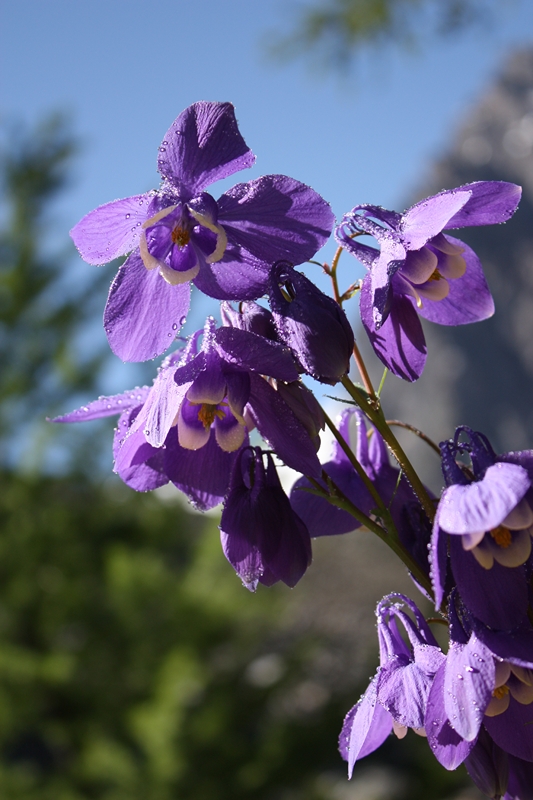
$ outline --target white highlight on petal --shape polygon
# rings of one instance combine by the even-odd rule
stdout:
[[[494,558],[497,562],[506,567],[516,567],[525,563],[529,557],[531,552],[531,537],[528,530],[514,532],[512,542],[507,548],[500,547],[495,543],[490,545]]]
[[[198,261],[194,267],[184,271],[180,271],[172,269],[166,264],[158,260],[159,270],[162,278],[170,285],[180,285],[193,280],[197,275],[200,269]]]
[[[490,701],[485,711],[485,714],[490,717],[498,716],[506,711],[509,705],[510,699],[510,694],[508,691],[503,697],[499,698],[493,696]]]
[[[202,425],[196,426],[191,426],[187,424],[182,415],[180,407],[180,413],[178,417],[177,430],[179,444],[184,448],[190,450],[197,450],[204,446],[208,442],[211,431],[210,425],[207,428]]]
[[[501,524],[511,530],[520,530],[526,528],[528,528],[533,525],[533,511],[525,498],[524,497],[503,521]]]
[[[240,448],[243,444],[246,432],[246,428],[237,422],[230,427],[226,426],[218,425],[218,419],[215,422],[215,435],[217,443],[224,452],[233,452]]]
[[[398,739],[402,739],[407,735],[408,727],[399,723],[395,720],[393,720],[393,731],[395,735],[396,735]]]

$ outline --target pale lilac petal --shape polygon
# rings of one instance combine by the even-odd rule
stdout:
[[[136,388],[117,395],[101,397],[67,414],[59,416],[51,420],[52,422],[65,423],[83,422],[110,416],[121,414],[128,409],[141,405],[145,400],[150,390],[148,386]]]
[[[266,175],[247,183],[235,185],[218,200],[220,222],[226,231],[229,242],[239,247],[263,264],[270,266],[278,260],[285,260],[295,264],[301,264],[313,256],[327,240],[331,233],[334,217],[329,204],[315,191],[301,182],[283,175]]]
[[[378,679],[377,690],[379,702],[388,710],[399,724],[411,727],[420,728],[424,727],[425,705],[433,677],[428,675],[419,668],[417,664],[401,657],[392,658],[381,670]]]
[[[180,406],[177,423],[178,438],[180,447],[191,450],[198,450],[206,445],[211,435],[211,425],[205,426],[199,417],[200,406],[191,404],[185,399]]]
[[[454,730],[466,741],[473,742],[478,735],[485,710],[490,701],[495,684],[495,672],[494,661],[491,651],[473,634],[467,645],[452,643],[446,658],[444,686],[444,707],[449,721]]]
[[[131,435],[130,430],[139,409],[134,408],[120,417],[113,440],[114,470],[129,487],[137,491],[151,491],[168,483],[169,479],[165,471],[163,450],[154,448],[145,441],[141,432]],[[127,441],[130,447],[133,443],[134,457],[122,458],[123,445]]]
[[[413,206],[402,216],[401,227],[403,240],[409,250],[417,250],[447,227],[447,224],[467,202],[471,196],[471,192],[465,188],[443,192],[421,201]]]
[[[180,406],[190,386],[190,383],[177,385],[174,379],[174,368],[170,366],[159,371],[157,376],[144,404],[132,427],[132,433],[141,429],[145,438],[153,447],[162,447],[171,428],[175,423]]]
[[[372,294],[372,317],[373,323],[377,328],[381,326],[392,301],[392,295],[391,280],[393,276],[401,267],[407,254],[403,244],[390,235],[387,239],[382,241],[380,255],[376,260],[369,275],[365,280],[370,283]]]
[[[392,731],[393,725],[392,715],[377,702],[376,687],[377,680],[374,678],[363,696],[351,710],[345,719],[339,740],[339,749],[342,756],[348,763],[348,777],[352,778],[353,768],[356,761],[376,750],[385,740]]]
[[[253,165],[255,157],[246,144],[238,129],[234,108],[231,103],[208,102],[202,101],[193,104],[180,114],[167,132],[159,149],[158,169],[162,176],[166,178],[184,195],[184,199],[190,199],[212,183]]]
[[[425,728],[427,733],[428,743],[437,760],[448,770],[455,770],[466,758],[474,746],[475,741],[466,741],[453,729],[449,723],[444,705],[444,677],[445,665],[443,664],[436,673],[428,696],[425,719]]]
[[[448,222],[445,227],[450,229],[471,226],[476,226],[501,223],[507,221],[514,213],[520,200],[522,191],[521,187],[512,183],[496,181],[480,181],[461,186],[459,190],[468,190],[470,196],[468,200]]]
[[[124,361],[143,361],[152,359],[163,353],[172,343],[186,319],[190,302],[190,284],[169,286],[159,274],[157,270],[147,271],[139,254],[134,252],[120,268],[111,287],[104,314],[104,324],[111,350]]]
[[[457,535],[484,530],[488,531],[497,527],[521,500],[530,487],[530,480],[526,470],[517,465],[499,462],[487,469],[483,479],[464,486],[456,485],[449,486],[443,493],[438,512],[438,519],[441,528],[451,534]]]
[[[370,284],[365,277],[360,295],[360,311],[363,324],[376,354],[392,373],[410,382],[415,381],[422,373],[426,359],[427,351],[423,331],[417,314],[410,299],[402,295],[394,296],[390,313],[384,324],[377,330],[373,321],[372,304]]]
[[[226,452],[233,452],[239,449],[243,445],[247,432],[246,426],[236,419],[231,412],[223,409],[225,416],[216,418],[214,423],[216,440],[219,446]]]
[[[87,262],[94,265],[103,265],[122,255],[130,252],[138,245],[143,223],[146,219],[149,204],[151,199],[149,194],[144,194],[113,201],[98,207],[87,215],[69,232],[82,258]]]
[[[422,284],[427,281],[437,267],[438,263],[438,257],[432,250],[427,247],[422,247],[421,249],[407,252],[404,263],[401,268],[403,277],[415,284]]]
[[[492,316],[494,312],[494,302],[486,281],[480,261],[472,249],[459,240],[448,237],[454,244],[461,245],[464,251],[462,255],[466,264],[466,271],[462,277],[449,280],[449,292],[446,298],[440,302],[424,301],[419,311],[421,316],[433,322],[443,325],[456,325],[467,324],[483,320]]]

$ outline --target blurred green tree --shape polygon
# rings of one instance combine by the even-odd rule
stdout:
[[[469,26],[490,23],[496,19],[499,7],[494,0],[321,0],[317,4],[299,6],[294,16],[295,20],[288,34],[280,34],[270,49],[275,56],[287,59],[303,55],[317,56],[321,66],[344,67],[363,49],[380,48],[384,45],[397,44],[410,47],[419,46],[432,35],[454,35]]]

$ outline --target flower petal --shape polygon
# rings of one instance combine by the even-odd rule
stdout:
[[[487,469],[482,480],[463,486],[455,484],[447,488],[442,496],[438,511],[438,520],[442,529],[453,535],[459,535],[494,529],[502,523],[507,516],[517,505],[530,487],[530,480],[526,470],[517,465],[499,462]]]
[[[467,202],[448,221],[445,227],[449,229],[500,223],[507,221],[514,213],[520,200],[522,191],[521,187],[512,183],[500,181],[479,181],[459,187],[461,191],[468,191],[470,196]]]
[[[83,422],[110,416],[117,414],[121,414],[128,409],[142,405],[150,390],[148,386],[136,388],[117,395],[101,397],[67,414],[54,418],[51,422],[64,423]]]
[[[417,250],[447,227],[449,221],[467,202],[471,196],[470,190],[465,187],[460,189],[445,191],[421,201],[413,206],[402,216],[401,227],[403,240],[408,250]]]
[[[162,279],[157,270],[147,271],[138,251],[131,255],[120,268],[111,287],[104,315],[104,325],[110,346],[114,353],[125,361],[143,361],[157,357],[169,347],[185,321],[190,302],[190,286],[187,284],[171,287]]]
[[[175,186],[187,201],[212,183],[253,165],[256,158],[246,144],[238,129],[234,108],[231,103],[208,102],[202,101],[193,104],[180,114],[167,132],[159,149],[158,162],[158,169],[162,176]]]
[[[320,195],[307,185],[284,175],[267,175],[246,183],[237,184],[218,199],[219,219],[227,233],[228,241],[236,245],[261,263],[270,267],[277,260],[286,260],[294,264],[301,264],[313,256],[330,237],[334,219],[330,206]]]
[[[378,331],[373,320],[370,284],[367,276],[364,280],[360,295],[360,311],[363,324],[376,354],[385,365],[397,376],[411,382],[416,380],[422,373],[425,364],[427,351],[423,331],[417,314],[410,299],[402,295],[393,295],[390,312],[386,320]]]
[[[144,194],[113,201],[98,207],[87,215],[70,231],[70,235],[84,260],[90,264],[97,265],[103,265],[122,255],[132,251],[138,244],[142,229],[142,225],[146,219],[151,194]]]
[[[445,665],[443,664],[436,673],[428,696],[425,719],[425,726],[428,737],[428,743],[438,761],[448,770],[455,770],[466,758],[474,746],[475,741],[466,741],[453,729],[449,723],[444,705],[444,675]]]
[[[462,257],[466,264],[466,270],[463,276],[449,281],[449,293],[445,299],[437,302],[425,301],[419,312],[422,317],[438,324],[445,325],[454,325],[467,324],[483,320],[492,316],[494,312],[494,302],[486,281],[480,261],[472,249],[459,240],[446,236],[453,243],[459,245],[463,248]]]

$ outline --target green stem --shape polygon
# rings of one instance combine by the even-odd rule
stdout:
[[[330,430],[357,473],[362,480],[373,499],[382,516],[387,517],[388,511],[375,486],[349,446],[338,430],[333,422],[323,409],[325,421],[327,426]]]
[[[370,397],[364,394],[362,390],[355,386],[347,375],[342,378],[341,382],[352,398],[378,430],[401,468],[408,482],[417,496],[428,518],[432,522],[435,515],[434,503],[423,485],[417,473],[385,419],[381,410],[375,408]]]
[[[433,598],[433,590],[429,578],[401,542],[396,533],[392,536],[383,528],[353,504],[327,474],[323,471],[323,479],[328,487],[329,493],[324,490],[320,483],[312,478],[308,479],[328,502],[350,514],[366,528],[377,535],[400,559],[411,573],[420,586]]]

